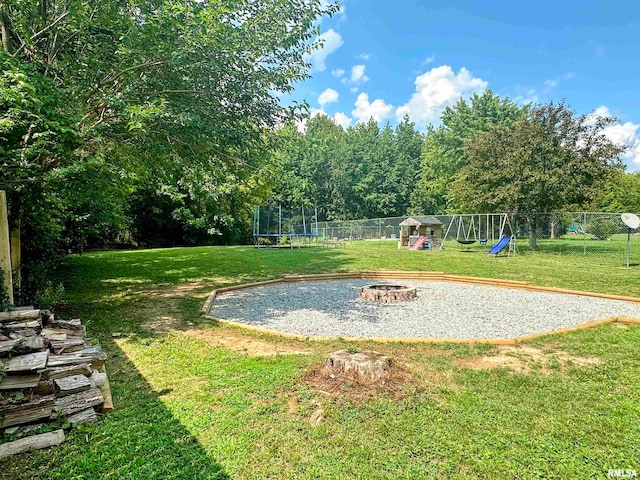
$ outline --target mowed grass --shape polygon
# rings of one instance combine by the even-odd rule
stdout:
[[[74,429],[61,447],[5,461],[0,470],[0,478],[51,478],[68,479],[103,478],[436,478],[602,478],[612,468],[640,468],[640,381],[637,374],[640,367],[640,327],[612,325],[539,339],[529,344],[546,352],[551,359],[547,369],[534,363],[526,373],[508,369],[472,370],[459,361],[496,352],[489,346],[348,343],[343,341],[303,342],[250,333],[239,328],[225,327],[200,317],[200,308],[211,288],[278,277],[288,273],[310,273],[375,269],[424,270],[527,281],[538,284],[640,297],[639,267],[624,269],[620,251],[598,257],[527,252],[514,258],[492,258],[477,248],[465,253],[454,245],[442,251],[426,252],[398,251],[394,242],[353,242],[344,249],[258,250],[248,247],[212,247],[94,253],[70,257],[60,276],[67,290],[67,304],[57,308],[64,316],[79,316],[87,323],[89,334],[109,352],[108,367],[116,410],[97,424]],[[377,349],[410,367],[418,382],[407,386],[401,398],[380,395],[361,402],[348,396],[329,397],[304,381],[305,373],[337,348]],[[251,342],[281,350],[294,349],[309,354],[251,356]],[[581,366],[554,356],[561,351],[570,355],[600,359],[597,365]]]

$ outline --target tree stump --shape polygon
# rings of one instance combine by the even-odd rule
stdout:
[[[325,367],[331,372],[332,376],[339,376],[348,377],[359,382],[369,384],[384,382],[385,378],[389,375],[390,371],[393,366],[393,362],[391,358],[380,353],[372,351],[365,351],[357,353],[351,353],[346,350],[340,350],[332,353],[326,362]]]

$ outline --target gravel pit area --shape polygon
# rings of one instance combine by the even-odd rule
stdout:
[[[276,331],[313,337],[408,338],[493,339],[509,339],[522,336],[549,332],[615,316],[640,318],[640,303],[560,293],[542,292],[442,281],[394,281],[375,280],[379,284],[400,284],[417,289],[417,301],[384,304],[360,299],[360,288],[373,282],[369,279],[292,282],[253,287],[217,294],[209,313],[211,317]]]

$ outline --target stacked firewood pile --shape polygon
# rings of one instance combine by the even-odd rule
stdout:
[[[113,407],[108,379],[104,365],[106,356],[99,345],[92,345],[86,335],[86,329],[79,320],[58,320],[49,310],[19,309],[11,312],[0,312],[0,427],[4,443],[0,444],[0,459],[35,448],[44,448],[61,443],[64,439],[64,429],[83,423],[96,421],[99,413],[111,411]]]

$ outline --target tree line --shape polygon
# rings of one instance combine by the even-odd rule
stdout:
[[[381,128],[373,120],[343,129],[321,114],[309,120],[303,134],[291,124],[277,131],[279,180],[273,187],[277,198],[285,203],[317,205],[323,218],[329,220],[369,218],[422,214],[510,212],[517,213],[587,210],[592,211],[640,211],[640,175],[626,173],[620,157],[625,147],[613,143],[604,134],[606,128],[615,122],[614,118],[575,114],[565,102],[523,106],[487,90],[444,109],[439,126],[420,132],[407,116],[394,129],[388,124]]]

